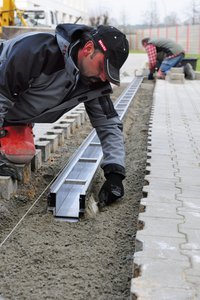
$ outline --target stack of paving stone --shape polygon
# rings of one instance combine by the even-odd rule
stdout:
[[[167,75],[165,79],[169,82],[174,83],[185,83],[185,76],[184,67],[174,68],[176,67],[172,68],[171,68]],[[195,80],[200,80],[200,72],[194,71]]]
[[[178,83],[185,83],[185,80],[184,67],[180,67],[178,68],[171,68],[167,75],[165,79],[169,82]]]

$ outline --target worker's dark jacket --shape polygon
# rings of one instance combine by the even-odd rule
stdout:
[[[0,49],[0,126],[7,124],[28,123],[53,123],[65,113],[80,103],[84,102],[88,115],[93,126],[96,130],[102,145],[104,157],[102,164],[105,174],[114,172],[125,175],[124,164],[124,147],[121,122],[114,108],[109,95],[112,91],[110,84],[107,82],[102,82],[89,86],[80,82],[79,77],[79,71],[72,55],[77,47],[81,35],[83,31],[92,29],[84,25],[72,24],[62,24],[57,27],[55,35],[48,33],[32,33],[24,34],[2,43]]]

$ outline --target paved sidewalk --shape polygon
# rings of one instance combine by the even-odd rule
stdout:
[[[138,250],[134,256],[134,264],[139,276],[132,279],[131,290],[132,299],[138,299],[147,300],[159,300],[163,299],[186,300],[200,299],[200,84],[199,80],[187,81],[183,84],[176,84],[161,80],[157,80],[154,95],[154,103],[149,131],[149,141],[146,179],[149,184],[144,187],[144,198],[140,201],[144,211],[139,214],[140,225],[144,228],[137,232]]]

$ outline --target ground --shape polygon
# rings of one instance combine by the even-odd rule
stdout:
[[[47,164],[38,171],[34,173],[31,183],[21,186],[17,194],[10,201],[0,200],[0,294],[4,299],[21,300],[41,300],[45,299],[72,300],[122,300],[130,298],[130,282],[133,275],[133,259],[140,201],[142,197],[146,164],[148,131],[148,126],[152,103],[152,97],[154,86],[152,81],[144,80],[134,99],[124,120],[124,130],[126,154],[126,178],[124,182],[125,190],[125,196],[119,201],[103,209],[95,214],[91,212],[89,202],[97,199],[97,195],[104,179],[101,169],[97,174],[91,192],[91,196],[87,203],[87,209],[85,215],[79,222],[73,223],[56,221],[51,213],[47,211],[47,202],[48,186],[50,182],[78,146],[91,130],[90,124],[86,123],[70,140],[66,141],[66,145],[59,149]],[[126,85],[122,84],[121,88],[116,89],[113,98],[117,98]],[[25,216],[24,215],[34,202],[36,203]],[[40,194],[47,187],[42,197],[38,198]],[[15,226],[20,219],[20,225]]]

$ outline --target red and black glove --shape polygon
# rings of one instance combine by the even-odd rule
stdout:
[[[124,195],[124,191],[123,182],[122,184],[123,177],[119,174],[115,173],[111,173],[106,176],[106,180],[100,190],[99,195],[99,206],[102,207],[106,205],[110,204],[114,202],[119,198],[120,198]]]

